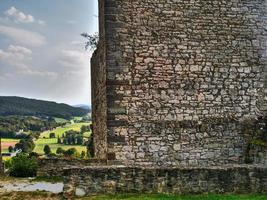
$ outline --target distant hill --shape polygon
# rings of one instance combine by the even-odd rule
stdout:
[[[91,107],[89,105],[83,104],[77,104],[79,105],[74,105],[74,107],[81,108],[88,110],[91,110]]]
[[[20,97],[6,97],[0,96],[0,116],[16,115],[25,116],[39,116],[56,117],[68,119],[72,117],[73,116],[83,116],[87,114],[88,113],[88,109],[79,108],[70,106],[70,105],[65,104],[61,104],[54,102],[39,100],[31,99]]]

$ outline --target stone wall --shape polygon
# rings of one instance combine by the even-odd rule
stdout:
[[[267,56],[266,29],[266,0],[231,0],[227,1],[217,0],[104,0],[100,2],[100,35],[104,44],[101,41],[98,50],[103,56],[98,61],[98,72],[93,74],[93,79],[99,79],[98,83],[93,85],[93,97],[96,93],[93,102],[93,120],[96,143],[97,157],[105,157],[105,152],[109,159],[115,159],[130,165],[188,165],[194,166],[215,165],[230,163],[242,163],[247,145],[242,133],[241,123],[246,117],[254,118],[266,114],[266,60]]]
[[[69,169],[65,171],[64,198],[69,199],[74,196],[88,196],[111,193],[161,193],[184,194],[209,193],[267,193],[267,167],[245,166],[232,166],[200,168],[146,168],[110,166],[111,167],[92,167],[76,169]]]
[[[248,153],[249,153],[249,159],[250,159],[249,161],[255,164],[262,164],[267,166],[267,148],[266,146],[254,145],[256,144],[251,144],[250,149]]]
[[[97,49],[94,53],[91,60],[91,73],[92,107],[92,113],[93,129],[95,148],[95,153],[97,157],[101,159],[106,158],[107,150],[107,99],[106,92],[107,94],[106,85],[106,45],[104,37],[105,30],[104,29],[104,2],[100,0],[99,5],[99,17],[100,37],[100,41]]]
[[[106,160],[92,159],[85,160],[79,159],[73,159],[55,158],[39,158],[38,161],[38,167],[37,176],[63,176],[64,174],[64,169],[76,167],[82,168],[86,166],[97,166],[104,165],[106,164]]]

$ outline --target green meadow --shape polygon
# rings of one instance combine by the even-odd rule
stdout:
[[[59,137],[61,138],[64,132],[65,133],[67,131],[72,130],[76,131],[80,131],[80,128],[84,125],[88,125],[91,123],[71,123],[73,124],[68,124],[64,126],[60,127],[58,127],[55,129],[50,131],[46,131],[42,133],[41,132],[40,139],[43,138],[47,138],[47,139],[49,138],[49,134],[53,132],[54,134],[55,132],[56,138]],[[88,132],[83,136],[87,137],[90,136],[90,133]],[[57,139],[54,140],[57,141]]]
[[[38,140],[35,141],[35,145],[36,145],[33,151],[40,154],[44,154],[44,152],[43,150],[45,145],[49,145],[49,146],[51,149],[52,153],[56,153],[57,148],[61,147],[62,149],[66,150],[72,148],[76,148],[79,153],[80,153],[83,151],[87,152],[86,151],[86,146],[78,145],[71,145],[57,144],[58,137],[61,138],[65,132],[70,130],[79,131],[83,125],[88,125],[91,123],[71,123],[73,124],[68,124],[64,126],[60,127],[57,127],[56,129],[49,131],[42,132]],[[87,138],[90,136],[91,132],[86,132],[85,134],[84,132],[84,137]],[[56,137],[57,138],[49,138],[50,133],[55,133]]]

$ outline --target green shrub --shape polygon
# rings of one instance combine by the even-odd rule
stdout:
[[[12,158],[11,160],[10,175],[16,177],[32,177],[36,176],[38,164],[37,163],[37,159],[34,157],[30,157],[25,154],[18,154],[17,156]]]
[[[51,150],[49,146],[50,145],[45,145],[44,148],[44,153],[47,155],[51,154]]]
[[[56,138],[56,134],[54,133],[50,133],[49,136],[49,138]]]
[[[9,159],[5,161],[4,162],[5,169],[10,169],[12,166],[12,159]]]
[[[14,150],[15,149],[11,146],[9,146],[8,149],[9,153],[12,153]]]
[[[71,148],[67,150],[64,152],[65,157],[66,156],[70,156],[70,157],[75,155],[77,152],[78,151],[74,148]]]
[[[65,152],[63,148],[59,147],[58,147],[56,151],[56,153],[60,155],[63,154],[65,153],[63,152]]]

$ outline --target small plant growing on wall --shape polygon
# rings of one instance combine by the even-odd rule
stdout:
[[[259,146],[266,147],[267,149],[267,116],[256,119],[252,119],[248,118],[243,121],[242,128],[243,129],[242,131],[247,141],[247,146],[245,158],[245,163],[250,163],[252,162],[250,154],[250,152],[253,148],[254,145]]]
[[[91,35],[87,33],[81,33],[81,36],[85,38],[86,40],[85,45],[85,49],[87,50],[89,49],[93,51],[96,49],[99,41],[99,35],[98,33],[92,34]]]

